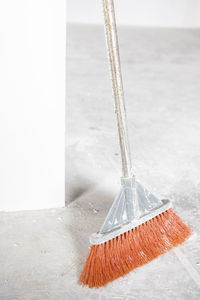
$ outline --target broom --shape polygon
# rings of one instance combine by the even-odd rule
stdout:
[[[181,243],[191,234],[191,229],[187,226],[182,221],[171,208],[171,204],[169,200],[159,200],[139,183],[132,174],[131,169],[131,163],[126,118],[119,54],[119,50],[116,27],[113,0],[103,0],[107,46],[111,72],[113,90],[119,137],[122,162],[123,177],[121,179],[121,188],[120,192],[114,201],[102,226],[99,232],[91,235],[90,239],[91,249],[83,270],[80,276],[79,283],[90,286],[90,288],[103,286],[109,282],[114,280],[128,273],[135,268],[147,263]]]

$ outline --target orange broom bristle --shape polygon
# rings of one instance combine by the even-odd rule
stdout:
[[[90,252],[79,280],[79,283],[90,286],[90,288],[103,286],[108,283],[128,273],[132,270],[142,265],[147,263],[181,243],[191,234],[191,229],[176,215],[172,209],[168,209],[167,211],[136,227],[124,233],[113,239],[98,245],[92,245]]]

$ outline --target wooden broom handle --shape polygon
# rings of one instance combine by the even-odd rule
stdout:
[[[114,98],[115,110],[117,121],[118,130],[120,146],[122,163],[122,167],[123,177],[127,178],[131,176],[131,164],[130,149],[128,137],[127,122],[125,106],[123,89],[121,69],[120,64],[119,49],[117,33],[114,8],[113,0],[103,0],[103,6],[105,23],[106,43],[107,41],[108,57],[110,66],[112,82],[112,86]]]

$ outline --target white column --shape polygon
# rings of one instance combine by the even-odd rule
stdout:
[[[10,211],[15,210],[40,209],[64,206],[64,184],[65,132],[65,1],[49,0],[0,0],[0,7],[0,210]]]

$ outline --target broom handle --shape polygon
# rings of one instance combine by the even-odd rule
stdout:
[[[128,137],[127,122],[125,106],[123,89],[121,69],[120,64],[119,49],[117,33],[114,8],[113,0],[103,0],[103,4],[105,24],[106,39],[108,52],[108,56],[110,67],[111,73],[113,94],[114,96],[115,110],[117,121],[118,130],[120,146],[122,163],[122,167],[123,177],[127,178],[131,176],[131,164],[130,149]]]

